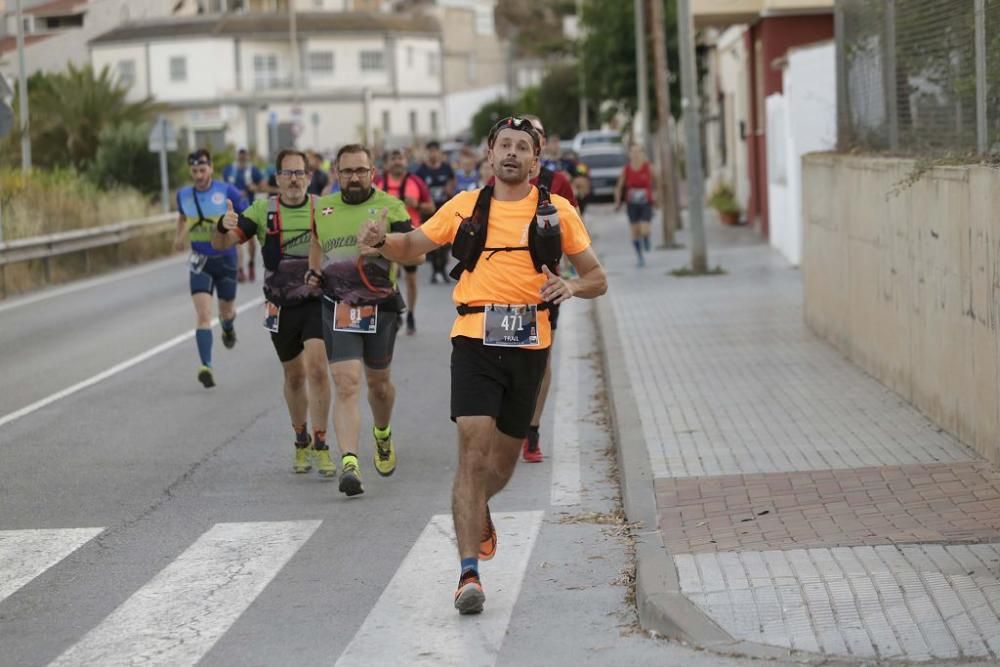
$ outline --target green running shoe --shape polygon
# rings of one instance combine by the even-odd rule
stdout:
[[[211,388],[215,386],[214,377],[211,368],[204,365],[200,367],[197,378],[205,388]]]
[[[396,455],[390,429],[389,436],[382,440],[375,435],[375,444],[376,450],[373,459],[374,467],[379,475],[385,477],[391,476],[394,472],[396,467]]]
[[[311,445],[311,439],[309,444],[301,447],[296,445],[295,450],[295,456],[293,466],[293,471],[297,474],[307,473],[312,469],[312,465],[315,453]]]
[[[347,456],[342,459],[342,467],[339,485],[339,490],[349,497],[359,495],[364,493],[360,472],[356,456]]]
[[[318,474],[326,478],[332,478],[336,477],[336,465],[331,459],[329,449],[325,447],[322,449],[315,449],[314,457],[316,462]]]

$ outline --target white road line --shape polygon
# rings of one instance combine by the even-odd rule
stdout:
[[[559,356],[558,381],[551,384],[555,394],[555,406],[553,436],[553,461],[550,499],[553,506],[571,506],[580,504],[581,464],[578,422],[580,418],[578,411],[579,369],[577,329],[579,303],[572,300],[562,305],[556,346]]]
[[[108,667],[123,665],[167,666],[194,665],[208,652],[320,525],[322,521],[288,521],[284,522],[217,523],[175,560],[50,665],[57,666],[101,665]]]
[[[141,363],[183,342],[188,341],[195,335],[195,329],[191,329],[152,348],[141,354],[113,366],[93,376],[52,394],[31,404],[0,418],[0,427],[10,423],[64,398],[96,384],[117,374]],[[236,312],[238,314],[263,303],[263,297],[258,297],[237,307]],[[218,317],[212,321],[211,326],[218,326]]]
[[[72,529],[40,529],[0,531],[0,602],[102,532],[104,528],[74,528]]]
[[[494,512],[493,519],[499,536],[498,551],[493,560],[481,563],[480,568],[486,599],[484,612],[477,616],[462,616],[453,608],[453,595],[458,579],[458,559],[451,515],[436,515],[430,521],[352,640],[336,663],[337,667],[384,665],[484,666],[495,665],[540,526],[543,512]]]
[[[0,313],[16,308],[95,287],[120,280],[131,278],[151,272],[170,265],[182,265],[186,258],[178,256],[172,256],[166,259],[151,262],[132,269],[112,273],[108,275],[76,282],[60,287],[45,289],[25,297],[13,297],[0,304]]]

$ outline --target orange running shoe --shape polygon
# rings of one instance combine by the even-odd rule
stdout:
[[[473,569],[464,573],[460,579],[459,585],[456,591],[454,601],[454,605],[461,615],[474,614],[478,614],[482,612],[485,599],[485,595],[478,575]]]
[[[497,545],[497,534],[487,505],[486,514],[486,523],[482,535],[479,550],[479,559],[484,561],[492,559],[496,553]]]

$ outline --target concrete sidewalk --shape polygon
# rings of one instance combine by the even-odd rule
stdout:
[[[688,250],[652,252],[644,269],[637,268],[623,217],[597,207],[587,217],[611,280],[609,296],[597,302],[629,520],[641,522],[637,552],[637,601],[644,626],[707,647],[762,656],[819,654],[853,659],[997,661],[1000,652],[1000,473],[815,336],[804,325],[800,274],[748,229],[709,224],[710,262],[726,269],[726,276],[675,278],[667,272],[688,263]]]

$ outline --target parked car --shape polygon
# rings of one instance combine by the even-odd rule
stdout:
[[[578,152],[579,161],[586,165],[589,173],[591,198],[613,198],[616,185],[628,158],[625,148],[620,144],[607,143],[586,147]]]
[[[575,136],[572,141],[572,150],[578,154],[585,148],[601,145],[621,145],[621,135],[615,131],[599,130],[594,131],[582,131]]]

